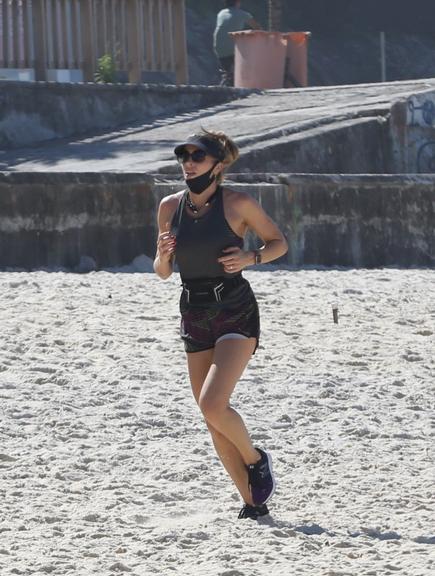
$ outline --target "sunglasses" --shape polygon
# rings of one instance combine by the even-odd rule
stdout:
[[[200,149],[197,149],[190,153],[186,150],[180,151],[177,155],[177,160],[180,164],[185,163],[189,161],[196,163],[201,163],[206,159],[207,153]]]

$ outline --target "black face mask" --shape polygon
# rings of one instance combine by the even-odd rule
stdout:
[[[186,184],[191,192],[194,194],[200,194],[203,192],[215,181],[216,177],[215,175],[211,175],[211,173],[217,164],[217,162],[210,170],[205,173],[201,175],[191,179],[185,180]]]

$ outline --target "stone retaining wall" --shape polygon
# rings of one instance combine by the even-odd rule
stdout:
[[[414,266],[435,267],[435,175],[402,175],[237,174],[230,176],[233,187],[254,195],[283,231],[289,242],[289,253],[279,262],[294,267],[315,266],[376,267],[389,266],[410,267]],[[145,174],[112,173],[90,174],[0,173],[0,268],[15,267],[27,269],[64,267],[77,270],[81,258],[88,257],[97,269],[128,264],[142,253],[152,258],[155,252],[156,216],[159,201],[165,195],[180,189],[181,183],[157,182]],[[249,237],[246,244],[252,247],[260,241]]]
[[[270,174],[244,175],[232,177],[242,188],[258,190],[261,203],[278,223],[288,238],[289,248],[287,263],[296,267],[312,266],[379,267],[387,266],[410,267],[416,266],[435,267],[435,175],[375,175]]]
[[[22,147],[57,138],[62,138],[98,130],[109,130],[118,126],[140,121],[143,125],[159,117],[173,116],[180,113],[222,104],[258,91],[212,86],[190,86],[72,83],[0,81],[0,149]]]
[[[388,124],[387,118],[380,116],[334,121],[325,126],[320,126],[285,137],[272,139],[266,142],[260,141],[246,149],[236,163],[234,169],[239,173],[255,171],[255,167],[266,167],[269,172],[327,173],[333,174],[342,173],[349,174],[368,173],[391,173],[391,157]]]
[[[156,201],[151,178],[137,174],[125,174],[103,173],[99,174],[13,173],[0,173],[0,268],[15,267],[27,269],[44,268],[58,268],[77,269],[82,257],[88,257],[95,261],[97,268],[113,266],[130,263],[135,256],[145,253],[151,255],[155,248],[155,227]]]

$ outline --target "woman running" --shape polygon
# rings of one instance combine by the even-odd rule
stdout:
[[[237,160],[239,153],[236,144],[222,132],[203,131],[190,137],[175,148],[174,152],[182,168],[187,189],[164,198],[160,204],[158,214],[159,231],[154,270],[164,280],[172,274],[175,258],[179,269],[183,287],[180,300],[181,322],[181,337],[184,343],[193,395],[204,417],[218,455],[244,501],[239,518],[255,518],[269,513],[266,504],[276,489],[270,454],[254,446],[242,418],[230,405],[231,395],[249,360],[257,349],[260,331],[258,306],[250,285],[241,273],[244,268],[256,264],[271,262],[287,252],[287,242],[276,225],[249,194],[229,189],[222,185],[225,170]],[[265,244],[258,250],[244,251],[244,238],[248,230],[252,230]]]

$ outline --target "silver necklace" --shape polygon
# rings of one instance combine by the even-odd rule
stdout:
[[[209,206],[214,200],[215,199],[218,188],[217,188],[213,195],[210,197],[204,205],[199,207],[194,204],[191,200],[189,195],[187,192],[186,201],[187,205],[191,211],[195,214],[198,214],[200,210],[205,207]]]
[[[191,211],[195,214],[197,214],[202,208],[203,207],[198,207],[190,200],[189,195],[190,194],[187,194],[186,201],[187,205]],[[207,202],[205,205],[206,205],[209,203]]]

